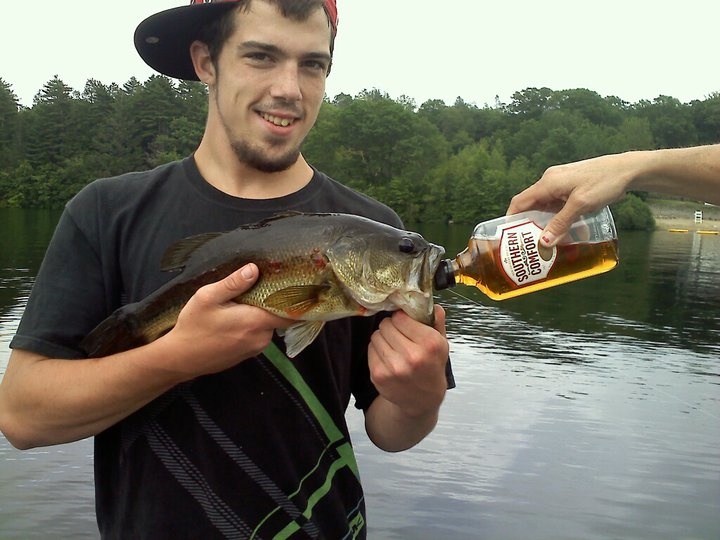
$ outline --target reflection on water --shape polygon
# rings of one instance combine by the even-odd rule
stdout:
[[[500,303],[492,302],[473,289],[461,287],[438,294],[438,301],[447,308],[452,360],[459,387],[448,393],[437,430],[419,446],[402,454],[385,454],[372,447],[363,432],[361,414],[352,410],[348,416],[366,489],[371,539],[409,539],[706,538],[720,538],[720,346],[720,237],[662,233],[620,235],[621,264],[613,273]],[[96,537],[93,512],[91,441],[19,453],[0,436],[0,538]],[[7,359],[7,344],[16,326],[46,239],[33,242],[25,235],[25,247],[0,245],[0,375]],[[422,230],[430,240],[444,244],[451,255],[463,249],[467,229],[461,227]],[[37,237],[43,236],[34,219],[14,217],[17,228],[35,227]]]

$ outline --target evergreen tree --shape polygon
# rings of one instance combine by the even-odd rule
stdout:
[[[17,96],[10,85],[0,78],[0,171],[15,166],[19,157],[18,153],[19,131],[19,112],[20,106]]]

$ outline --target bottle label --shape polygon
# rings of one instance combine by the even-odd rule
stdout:
[[[545,279],[552,268],[556,259],[557,252],[556,248],[539,248],[539,239],[543,229],[531,221],[522,221],[499,226],[500,236],[500,259],[503,270],[510,281],[520,287]]]

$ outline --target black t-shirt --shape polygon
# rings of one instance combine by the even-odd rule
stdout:
[[[352,393],[357,408],[366,409],[377,395],[367,370],[367,343],[381,316],[348,318],[327,323],[321,335],[291,362],[275,347],[222,373],[201,377],[173,389],[95,438],[96,505],[102,538],[274,538],[365,538],[364,498],[344,416]],[[68,203],[57,227],[11,347],[66,359],[83,358],[78,344],[92,328],[122,304],[138,301],[174,276],[160,271],[160,260],[167,247],[187,236],[233,229],[285,211],[356,213],[398,227],[402,225],[397,215],[387,207],[336,182],[316,170],[311,182],[298,192],[277,199],[249,200],[228,196],[203,180],[192,157],[147,171],[94,181]]]

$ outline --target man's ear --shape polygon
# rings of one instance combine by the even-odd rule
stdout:
[[[213,84],[216,76],[215,67],[211,59],[211,58],[208,46],[204,43],[196,40],[190,46],[190,53],[194,68],[199,80],[208,85]]]

